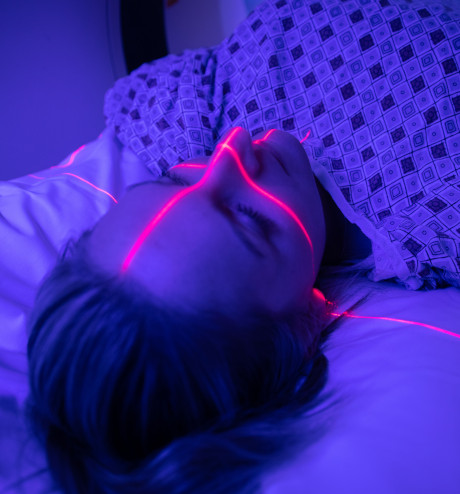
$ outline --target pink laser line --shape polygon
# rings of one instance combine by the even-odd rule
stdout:
[[[71,154],[71,155],[68,162],[61,165],[55,165],[50,167],[50,169],[57,168],[61,168],[70,166],[74,161],[77,154],[86,147],[86,144],[85,144],[81,146]],[[32,174],[28,174],[30,177],[42,180],[44,179],[44,177],[40,177]]]
[[[309,130],[305,137],[299,142],[302,143],[307,139],[308,139],[309,136],[311,132],[311,130]]]
[[[200,164],[195,164],[191,163],[193,164],[177,164],[170,168],[170,170],[174,168],[182,167],[183,168],[206,168],[207,166],[208,165]]]
[[[95,185],[87,180],[77,175],[71,173],[65,172],[63,172],[63,174],[72,176],[86,183],[97,190],[105,194],[111,198],[117,205],[118,203],[118,201],[108,192],[103,189],[100,188]]]
[[[370,319],[385,320],[395,322],[420,326],[430,329],[459,338],[460,338],[460,335],[452,332],[429,324],[406,320],[395,318],[388,317],[366,316],[362,316],[351,314],[346,311],[343,314],[347,317],[353,318],[364,319]],[[339,316],[342,314],[335,313],[331,313],[331,315],[335,316]]]
[[[50,168],[58,168],[67,167],[71,165],[75,159],[76,155],[86,147],[86,145],[82,145],[76,150],[72,153],[70,157],[68,162],[60,165],[51,166]]]
[[[272,129],[266,133],[264,137],[258,140],[253,141],[253,143],[257,144],[257,143],[266,141],[268,138],[276,129]]]

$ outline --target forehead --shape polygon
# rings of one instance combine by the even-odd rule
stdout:
[[[160,234],[161,241],[148,239],[146,248],[139,253],[138,262],[134,263],[127,271],[128,278],[133,279],[159,299],[172,301],[185,307],[193,306],[202,310],[219,305],[224,300],[236,303],[231,297],[237,297],[239,293],[243,293],[245,286],[238,286],[244,279],[235,278],[239,289],[232,292],[230,283],[222,283],[222,279],[227,281],[229,264],[235,268],[250,261],[249,257],[237,258],[239,250],[228,247],[228,255],[222,255],[223,249],[231,245],[231,236],[215,235],[215,225],[210,214],[210,222],[196,222],[197,216],[203,215],[199,208],[186,208],[186,211],[178,211],[174,217],[180,221],[179,229],[176,222],[166,222]],[[123,260],[139,233],[164,202],[158,199],[157,189],[169,189],[168,199],[177,187],[164,187],[154,183],[149,185],[137,187],[128,195],[97,224],[90,238],[89,250],[91,259],[105,271],[113,274],[119,273]],[[145,207],[149,200],[154,206]],[[212,269],[207,269],[209,261],[212,265]],[[175,234],[177,228],[181,235]],[[141,209],[141,214],[135,214]]]
[[[91,258],[103,267],[113,271],[118,267],[115,261],[127,252],[132,244],[132,240],[144,227],[158,207],[159,201],[165,201],[171,194],[168,188],[156,182],[149,182],[127,191],[116,206],[112,207],[95,225],[89,241],[89,249]]]

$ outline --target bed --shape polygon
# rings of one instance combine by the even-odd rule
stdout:
[[[331,335],[324,351],[330,362],[330,377],[323,394],[332,390],[346,398],[341,404],[319,415],[327,430],[313,446],[277,470],[268,473],[263,481],[262,494],[293,494],[305,492],[375,494],[458,494],[460,490],[460,314],[460,289],[451,287],[427,291],[411,291],[391,282],[375,282],[363,278],[357,280],[352,290],[336,300],[336,313],[340,314],[366,293],[372,293],[368,300],[344,320],[339,330]],[[112,129],[104,128],[98,137],[74,150],[60,162],[35,173],[0,183],[0,429],[0,493],[42,494],[55,492],[41,451],[28,433],[23,418],[23,404],[28,391],[25,321],[39,283],[52,267],[66,241],[90,227],[115,204],[129,185],[153,178],[151,173],[135,153],[122,145]],[[333,280],[325,279],[319,286],[327,295],[333,287]]]
[[[352,314],[328,340],[326,354],[330,362],[330,378],[324,392],[334,388],[346,394],[347,402],[324,416],[329,425],[327,433],[320,441],[289,465],[267,477],[265,494],[305,492],[306,488],[323,493],[351,492],[358,493],[430,493],[457,494],[460,488],[460,425],[458,418],[460,407],[460,329],[459,324],[460,290],[454,287],[423,292],[409,291],[392,283],[374,282],[365,279],[357,282],[353,292],[337,302],[337,313],[341,313],[369,289],[373,294],[356,314]],[[122,147],[111,131],[105,130],[100,137],[72,153],[55,166],[37,173],[0,184],[0,227],[1,247],[0,320],[2,331],[0,354],[0,479],[2,490],[21,477],[39,473],[18,487],[3,492],[47,493],[52,492],[42,453],[27,435],[21,413],[27,390],[26,332],[24,325],[27,312],[32,306],[35,288],[56,260],[59,249],[67,239],[90,227],[111,207],[129,185],[145,180],[151,175],[132,152]]]

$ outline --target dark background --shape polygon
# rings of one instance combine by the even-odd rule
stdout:
[[[130,72],[143,63],[166,56],[168,52],[165,29],[164,16],[164,5],[163,0],[121,0],[121,27],[124,53],[128,72]]]

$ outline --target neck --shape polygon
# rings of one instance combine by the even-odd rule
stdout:
[[[315,176],[315,180],[319,191],[325,218],[326,234],[326,239],[325,248],[322,260],[322,264],[327,265],[333,265],[338,263],[342,253],[344,242],[345,218],[329,194]]]
[[[372,252],[372,244],[368,237],[366,237],[358,226],[348,221],[319,181],[315,178],[321,198],[325,218],[326,230],[326,242],[325,249],[322,261],[322,265],[337,265],[345,260],[354,259],[363,259],[369,256]]]

